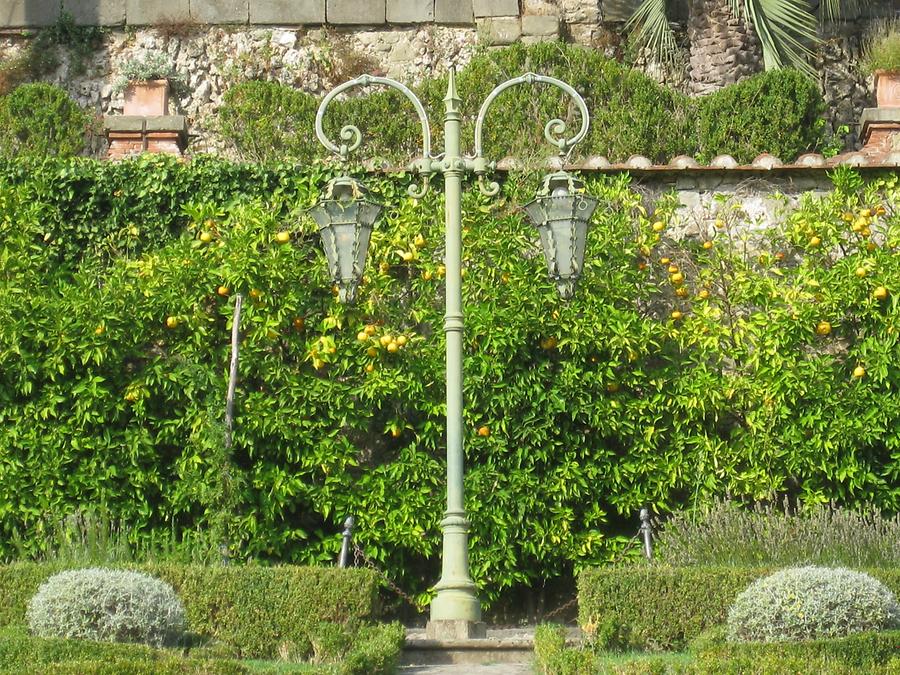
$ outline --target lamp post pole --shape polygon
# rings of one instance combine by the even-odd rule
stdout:
[[[341,145],[329,141],[323,130],[324,111],[336,95],[350,88],[383,85],[399,91],[414,105],[422,127],[422,155],[409,166],[424,178],[421,188],[413,184],[408,191],[411,196],[421,197],[427,192],[432,174],[444,175],[446,299],[444,326],[446,345],[446,403],[447,483],[446,508],[442,522],[442,571],[431,606],[427,634],[436,639],[469,639],[486,635],[476,588],[469,571],[468,544],[469,522],[464,508],[463,391],[463,344],[461,207],[462,179],[467,172],[477,174],[480,191],[489,196],[499,193],[499,184],[483,180],[494,166],[482,156],[482,127],[489,106],[502,91],[517,84],[547,83],[566,91],[579,108],[582,128],[571,138],[565,138],[566,124],[557,118],[545,124],[544,135],[563,155],[586,135],[590,118],[582,97],[569,85],[554,78],[529,73],[500,84],[484,100],[475,123],[475,157],[460,155],[461,101],[457,93],[455,72],[451,67],[444,102],[444,154],[432,155],[428,120],[421,102],[408,88],[392,79],[366,75],[344,83],[327,94],[318,108],[315,124],[317,137],[324,146],[344,159],[361,144],[361,132],[349,124],[340,130]],[[540,230],[549,269],[565,298],[573,292],[584,254],[584,235],[596,201],[575,194],[581,185],[562,171],[546,179],[544,195],[534,201],[542,215],[528,215]],[[341,299],[353,299],[365,259],[365,248],[361,251],[359,229],[353,242],[346,241],[346,230],[337,231],[349,223],[348,212],[370,229],[378,211],[360,219],[356,196],[364,193],[356,180],[343,176],[333,180],[325,194],[344,196],[325,199],[310,212],[319,225],[333,279],[338,284]],[[556,203],[556,210],[545,207],[542,198]],[[343,260],[340,240],[343,235],[346,242]],[[580,239],[572,223],[581,223]],[[551,183],[567,186],[551,189]],[[571,232],[559,225],[564,222]]]
[[[460,100],[456,92],[455,75],[451,69],[445,103],[444,129],[445,152],[440,168],[444,176],[445,194],[445,242],[446,298],[444,327],[446,342],[446,386],[447,408],[446,432],[447,450],[447,491],[446,510],[442,521],[443,547],[441,578],[435,587],[437,593],[431,605],[431,620],[427,630],[430,635],[441,637],[447,634],[462,638],[485,636],[480,607],[469,572],[468,555],[468,523],[464,507],[463,462],[463,331],[464,325],[462,305],[461,204],[462,177],[467,168],[465,160],[460,155]]]

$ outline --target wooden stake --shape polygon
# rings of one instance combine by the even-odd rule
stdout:
[[[235,302],[231,340],[231,355],[229,379],[226,402],[225,419],[225,447],[228,452],[228,459],[230,462],[230,452],[232,444],[233,415],[235,390],[238,371],[240,328],[240,320],[242,304],[242,296],[239,292],[235,297]]]

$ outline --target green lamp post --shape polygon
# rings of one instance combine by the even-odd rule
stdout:
[[[485,177],[494,167],[482,154],[482,128],[489,106],[502,91],[517,84],[549,84],[563,90],[575,101],[581,115],[581,128],[572,138],[565,138],[566,124],[557,118],[545,124],[545,138],[558,148],[561,158],[588,133],[589,117],[584,100],[571,86],[555,78],[529,73],[500,84],[484,100],[476,120],[474,157],[460,155],[461,102],[456,92],[455,73],[451,68],[445,101],[443,154],[433,155],[427,116],[419,99],[403,84],[388,78],[365,75],[341,84],[326,95],[318,108],[314,127],[319,141],[343,160],[361,144],[362,135],[356,126],[343,126],[338,145],[324,134],[323,121],[328,104],[339,94],[351,88],[381,85],[400,91],[414,106],[422,126],[422,154],[409,168],[424,178],[421,188],[413,184],[408,191],[413,198],[425,196],[432,174],[443,173],[445,189],[445,241],[446,299],[444,329],[446,337],[447,455],[447,485],[446,508],[441,524],[443,538],[441,578],[434,587],[437,593],[431,604],[427,635],[439,639],[463,639],[484,637],[485,630],[475,586],[470,576],[468,554],[468,521],[464,507],[463,464],[463,344],[461,210],[462,179],[467,172],[476,174],[481,192],[489,196],[499,193],[499,184],[486,182]],[[550,274],[563,298],[572,297],[583,263],[587,230],[598,201],[584,194],[582,183],[562,170],[548,175],[534,201],[525,207],[526,214],[538,230]],[[371,230],[381,208],[367,197],[362,184],[346,175],[329,182],[323,199],[309,212],[318,225],[331,276],[338,287],[341,301],[352,301],[361,278]]]

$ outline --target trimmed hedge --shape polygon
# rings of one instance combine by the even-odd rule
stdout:
[[[83,150],[93,122],[92,116],[84,110],[60,87],[44,83],[29,83],[20,85],[0,100],[0,155],[11,157],[29,156],[34,157],[57,156],[64,157],[78,154]]]
[[[714,634],[705,639],[699,638],[691,647],[691,651],[710,660],[737,660],[764,661],[766,657],[774,652],[780,656],[810,661],[818,659],[832,660],[845,665],[861,668],[872,668],[886,664],[893,658],[900,655],[900,630],[858,633],[844,638],[796,641],[787,641],[775,643],[745,642],[740,643],[726,642],[720,627],[715,627]]]
[[[168,564],[139,565],[133,568],[157,577],[171,584],[184,604],[190,631],[220,641],[239,657],[271,657],[283,646],[302,653],[308,651],[311,636],[319,623],[327,621],[341,624],[352,630],[376,616],[378,582],[373,572],[360,569],[346,570],[292,566],[258,567],[205,567]],[[24,624],[26,603],[42,582],[59,570],[58,566],[33,563],[18,563],[0,567],[0,596],[6,600],[0,607],[0,625]]]
[[[696,101],[592,49],[564,43],[541,43],[529,46],[520,44],[477,54],[459,74],[458,89],[461,100],[463,147],[472,149],[475,119],[482,103],[498,84],[529,71],[555,77],[568,83],[583,96],[592,119],[588,136],[574,151],[576,156],[602,155],[614,162],[623,162],[636,153],[662,164],[679,154],[731,154],[746,163],[765,151],[788,160],[822,145],[824,103],[814,83],[795,71],[781,70],[761,74]],[[312,133],[319,100],[282,83],[250,81],[237,84],[226,92],[217,125],[224,141],[244,160],[277,161],[288,157],[301,161],[329,155]],[[484,125],[484,149],[487,156],[496,159],[511,155],[527,162],[556,154],[543,137],[544,124],[554,117],[568,121],[570,137],[581,122],[569,98],[555,87],[521,85],[505,90],[490,109]],[[409,102],[395,90],[357,90],[361,95],[333,101],[324,119],[324,128],[333,141],[344,124],[355,124],[364,135],[359,157],[379,157],[402,166],[419,153],[420,123]],[[436,147],[440,146],[447,76],[425,80],[415,91],[427,112]]]
[[[579,621],[583,626],[591,621],[615,622],[628,635],[632,647],[654,650],[682,649],[705,630],[724,623],[728,608],[734,600],[751,582],[772,572],[768,569],[738,568],[707,568],[691,567],[679,568],[640,565],[626,567],[585,569],[578,578]],[[900,586],[900,570],[896,569],[865,570],[896,593]]]
[[[718,154],[731,154],[738,162],[749,163],[762,152],[768,152],[788,162],[803,153],[818,150],[823,141],[823,124],[821,119],[825,106],[815,82],[797,71],[786,69],[765,72],[722,89],[697,101],[697,136],[699,140],[700,158],[707,161]]]
[[[342,636],[348,643],[335,650],[327,650],[316,654],[317,664],[285,662],[280,657],[296,658],[282,653],[276,664],[254,663],[252,668],[225,655],[219,647],[199,647],[186,652],[172,649],[157,649],[143,645],[99,642],[84,640],[33,637],[21,626],[0,628],[0,675],[41,672],[80,675],[172,675],[195,673],[206,675],[235,675],[245,673],[319,673],[331,675],[388,675],[395,672],[406,631],[399,623],[385,625],[370,625],[348,631]],[[334,631],[321,624],[315,629],[323,636]]]
[[[594,673],[610,673],[634,675],[705,675],[709,674],[724,675],[781,675],[785,673],[806,673],[818,675],[896,673],[898,649],[900,645],[900,630],[875,633],[863,633],[842,639],[779,643],[775,644],[753,643],[730,644],[724,642],[724,627],[719,626],[704,633],[691,647],[692,659],[686,660],[681,655],[653,656],[649,655],[612,657],[608,653],[592,651],[586,648],[566,648],[565,631],[561,626],[541,625],[535,632],[535,664],[537,672],[547,675],[590,675]]]

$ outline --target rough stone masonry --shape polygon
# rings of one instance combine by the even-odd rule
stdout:
[[[316,95],[365,70],[413,83],[442,71],[450,64],[463,67],[477,47],[494,48],[520,41],[527,43],[563,39],[615,53],[625,22],[638,0],[63,0],[62,8],[80,23],[107,27],[101,48],[76,65],[64,53],[59,67],[45,79],[66,88],[74,98],[100,115],[121,114],[124,99],[111,86],[122,62],[151,50],[162,50],[171,57],[183,82],[170,113],[185,115],[192,135],[191,151],[215,151],[220,148],[210,121],[227,88],[246,79],[273,79]],[[821,48],[818,67],[833,129],[844,123],[853,129],[870,94],[870,83],[851,66],[858,59],[863,22],[851,22],[839,25]],[[22,29],[52,25],[59,20],[59,0],[0,0],[0,56],[12,56],[26,45],[35,32]],[[645,69],[663,79],[652,63]]]

